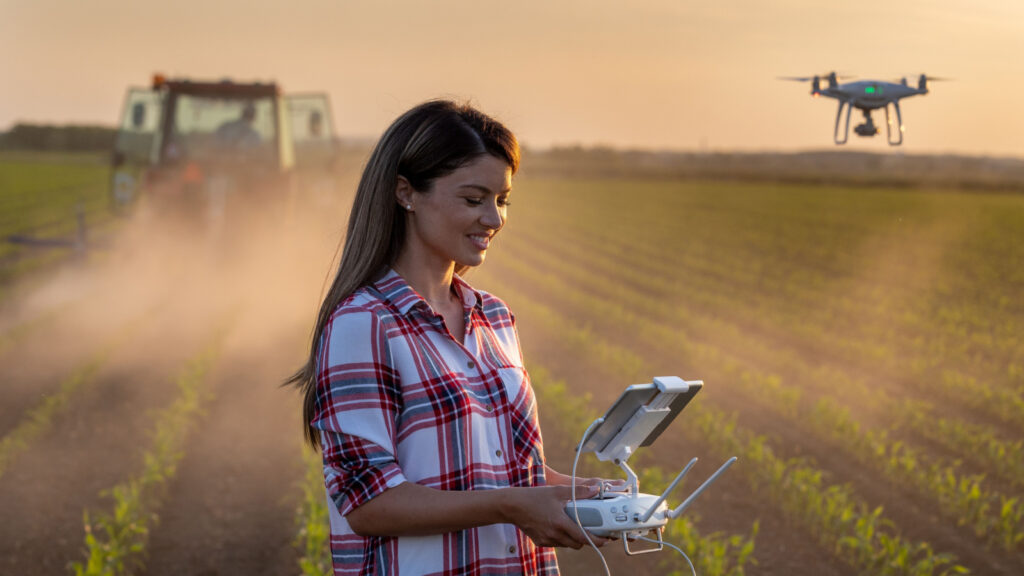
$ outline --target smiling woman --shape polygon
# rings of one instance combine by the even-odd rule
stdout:
[[[320,309],[307,364],[289,380],[303,389],[307,438],[322,448],[326,491],[330,500],[331,548],[335,574],[448,575],[559,573],[552,546],[581,547],[587,540],[563,510],[571,495],[568,477],[546,467],[533,392],[524,366],[513,315],[502,300],[472,288],[458,274],[483,263],[490,242],[506,223],[512,179],[520,164],[517,140],[506,127],[470,106],[432,100],[408,111],[391,125],[375,148],[358,186],[339,269]],[[578,481],[577,497],[592,497],[601,479]]]

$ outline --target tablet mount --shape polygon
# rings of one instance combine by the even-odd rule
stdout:
[[[670,510],[665,500],[698,460],[693,458],[660,496],[640,492],[638,476],[627,464],[628,459],[640,447],[651,445],[703,386],[703,381],[685,381],[675,376],[654,378],[651,384],[629,386],[603,417],[595,420],[587,430],[577,448],[572,477],[575,489],[575,470],[580,454],[592,451],[600,461],[612,461],[626,473],[626,487],[624,491],[607,492],[603,486],[598,495],[586,500],[571,500],[566,507],[566,512],[583,529],[593,535],[608,538],[621,537],[627,555],[661,551],[664,547],[662,532],[669,520],[681,516],[700,494],[738,459],[733,456],[676,508]],[[640,550],[630,549],[629,540],[643,539],[656,543],[657,547]],[[656,531],[657,540],[644,538],[651,531]]]

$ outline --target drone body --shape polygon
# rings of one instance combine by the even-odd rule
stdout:
[[[937,80],[923,74],[919,76],[916,88],[910,85],[905,77],[899,82],[868,80],[844,83],[840,83],[835,71],[823,76],[803,77],[787,77],[781,79],[812,83],[811,95],[815,97],[822,96],[836,99],[839,103],[834,128],[834,140],[837,145],[846,144],[849,133],[850,114],[853,108],[861,110],[865,121],[855,127],[854,131],[859,137],[874,137],[879,131],[871,116],[872,111],[881,108],[885,108],[888,143],[893,146],[902,145],[904,128],[901,118],[899,100],[907,97],[928,94],[928,80]],[[844,107],[846,111],[844,128],[840,130]],[[828,83],[822,88],[822,79]],[[894,116],[890,113],[891,108],[894,112]]]

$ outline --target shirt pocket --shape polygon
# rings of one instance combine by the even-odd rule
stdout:
[[[503,388],[503,393],[508,404],[509,429],[514,450],[514,467],[519,473],[520,478],[519,485],[534,485],[538,474],[543,474],[543,455],[541,435],[537,416],[536,401],[527,373],[522,367],[505,367],[497,369]]]
[[[532,410],[532,404],[534,401],[532,391],[527,384],[526,373],[524,369],[520,367],[503,367],[498,369],[498,375],[503,389],[502,391],[509,406],[516,410],[526,409],[524,411],[528,412]]]

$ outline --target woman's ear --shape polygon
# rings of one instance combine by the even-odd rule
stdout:
[[[397,203],[404,209],[408,211],[413,211],[414,208],[413,201],[415,191],[407,179],[402,176],[398,176],[395,192],[395,198]]]

